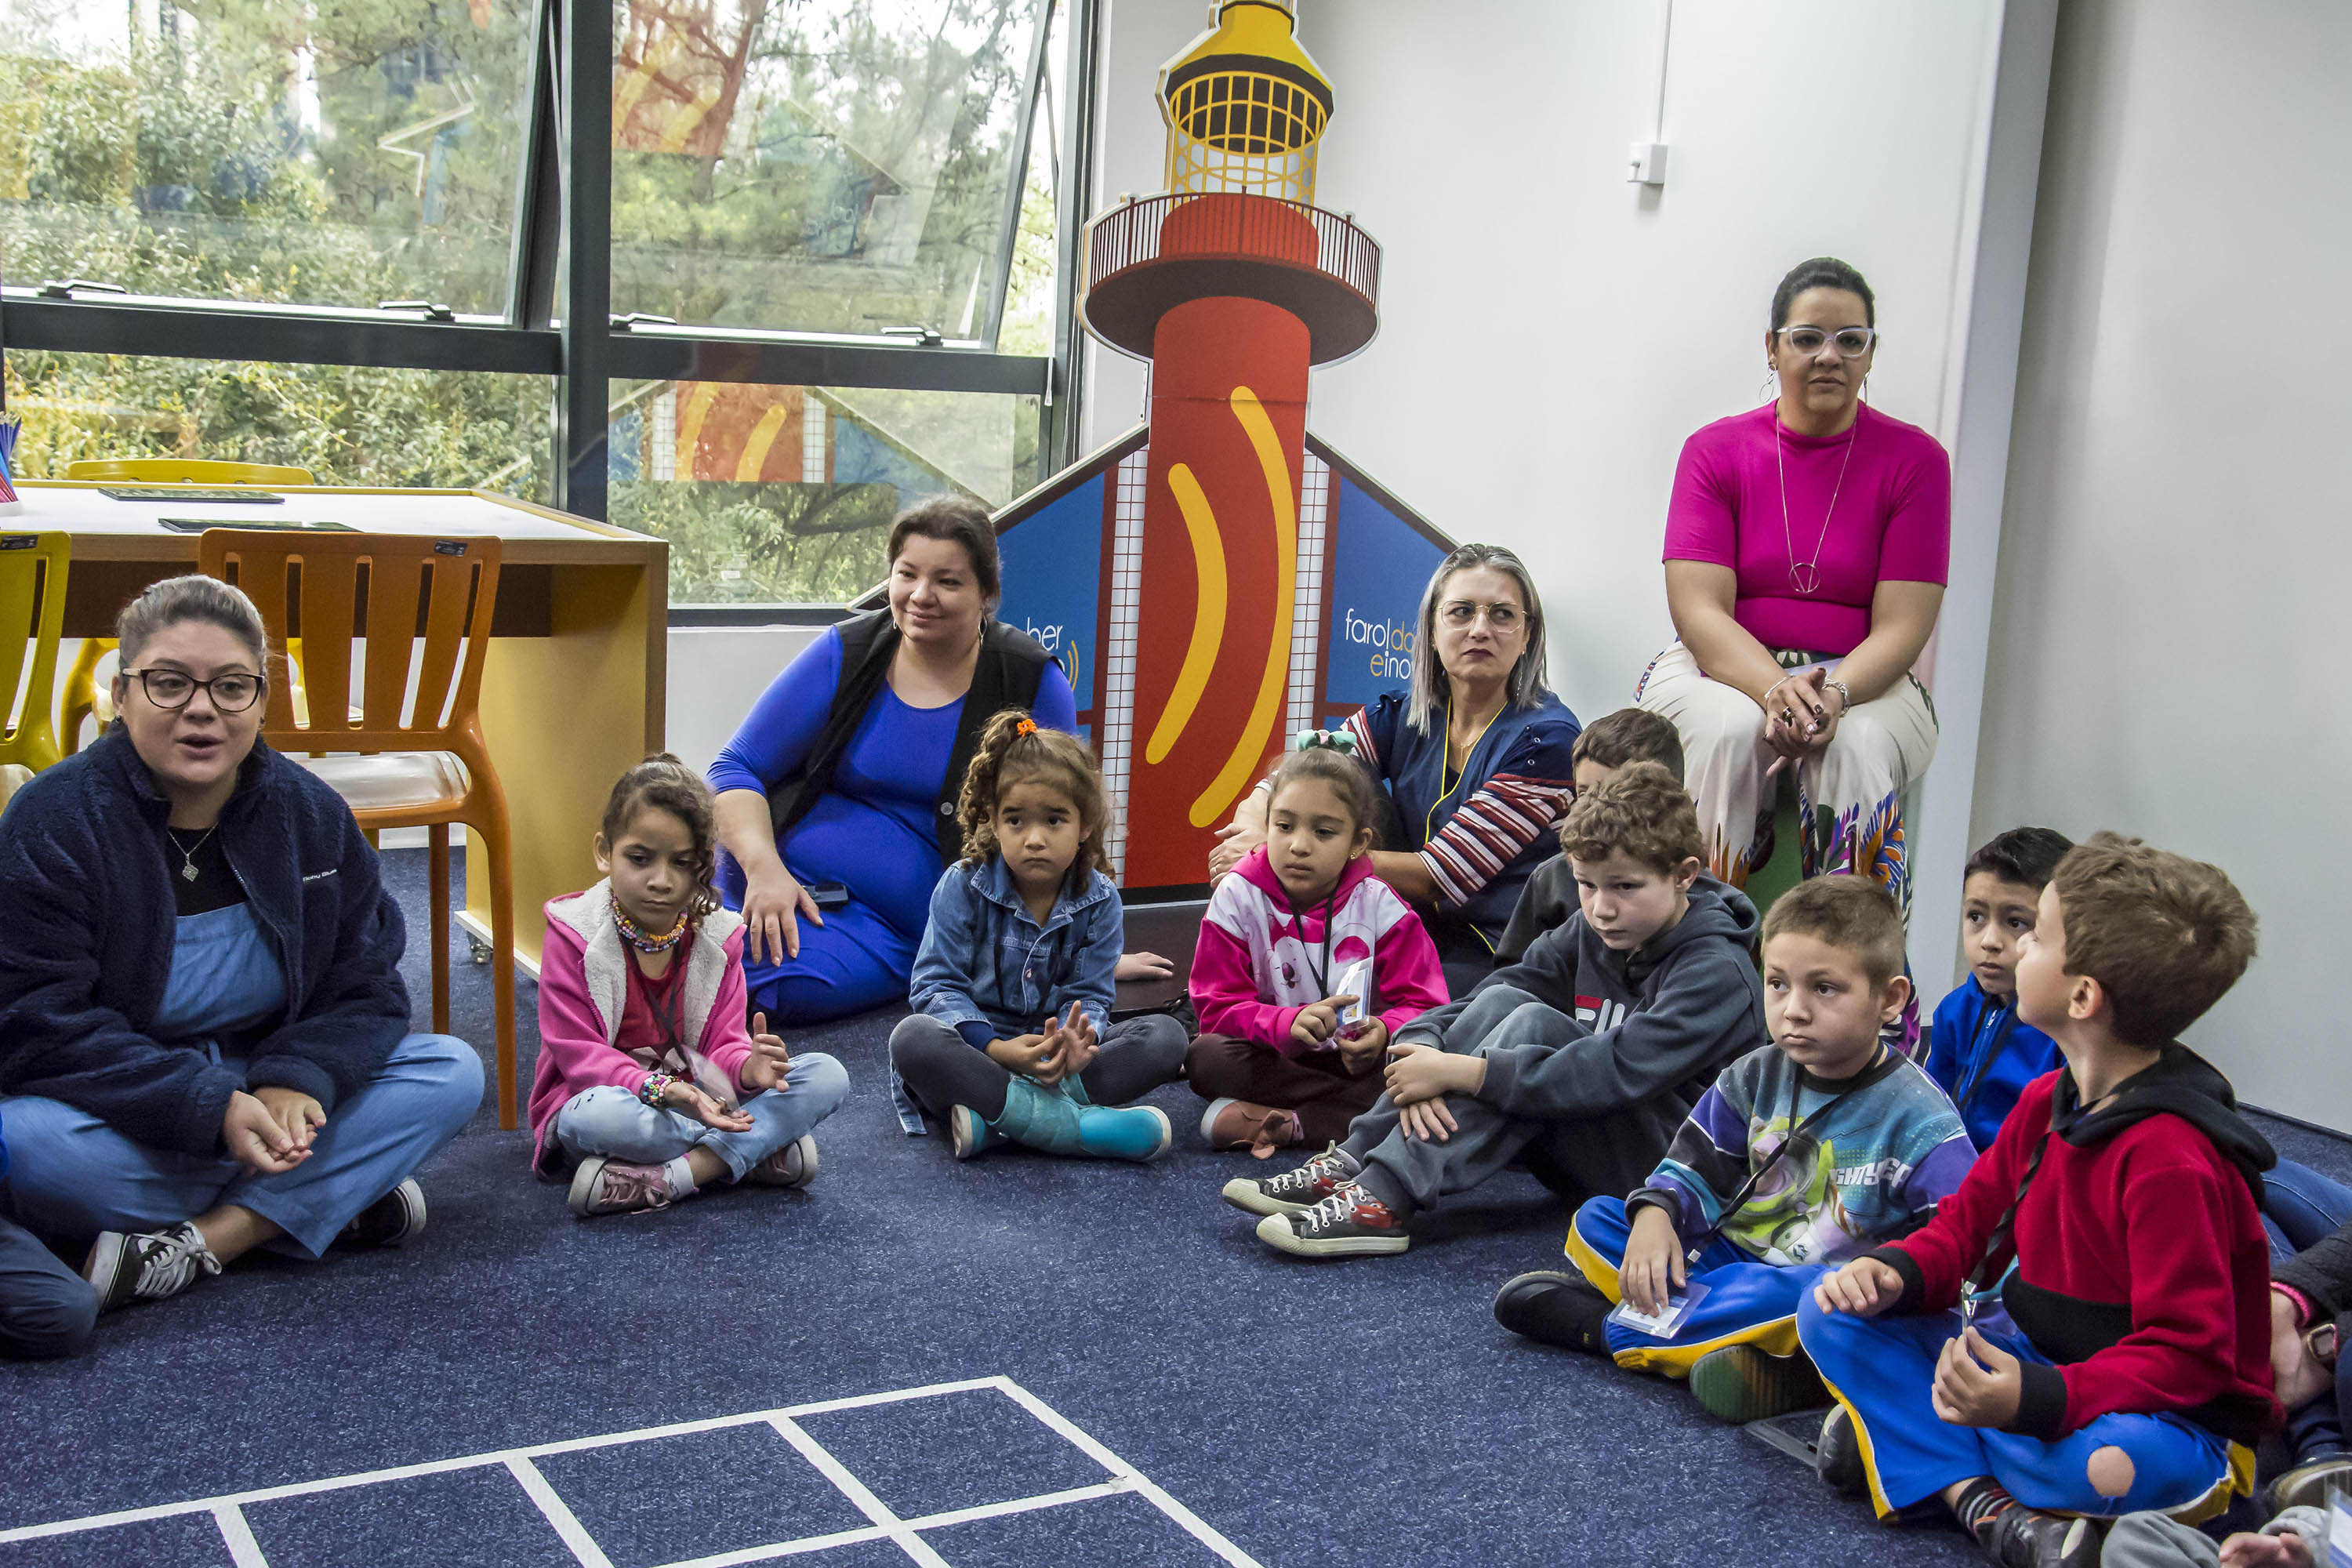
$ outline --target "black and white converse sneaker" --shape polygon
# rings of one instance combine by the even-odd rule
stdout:
[[[1410,1242],[1401,1217],[1360,1184],[1349,1181],[1314,1206],[1297,1214],[1266,1215],[1255,1229],[1260,1239],[1280,1250],[1300,1257],[1327,1258],[1388,1254],[1406,1251]]]
[[[423,1232],[427,1219],[427,1205],[420,1184],[409,1177],[354,1218],[336,1239],[344,1246],[369,1247],[399,1246]]]
[[[99,1311],[111,1310],[139,1300],[160,1300],[179,1293],[200,1276],[218,1275],[222,1266],[193,1223],[183,1222],[154,1233],[101,1232],[82,1271],[97,1298]]]
[[[1235,1178],[1225,1184],[1222,1193],[1224,1201],[1246,1212],[1263,1215],[1299,1214],[1323,1201],[1360,1172],[1360,1163],[1335,1143],[1300,1167],[1265,1179]]]

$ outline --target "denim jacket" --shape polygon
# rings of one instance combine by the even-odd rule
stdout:
[[[1001,856],[977,866],[950,865],[934,889],[927,927],[912,970],[909,990],[913,1009],[958,1029],[968,1040],[985,1029],[977,1045],[1033,1032],[1048,1015],[1066,1015],[1075,1002],[1100,1032],[1107,1027],[1118,962],[1124,946],[1122,905],[1108,877],[1091,871],[1083,893],[1059,895],[1042,927],[1030,914]]]

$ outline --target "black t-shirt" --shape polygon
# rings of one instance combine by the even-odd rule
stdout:
[[[162,851],[175,895],[176,913],[183,918],[245,903],[247,896],[230,866],[217,831],[194,831],[166,828],[162,829]]]

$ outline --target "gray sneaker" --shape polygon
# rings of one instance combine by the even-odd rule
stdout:
[[[805,1135],[774,1152],[747,1171],[744,1180],[752,1184],[780,1188],[801,1188],[814,1179],[819,1168],[818,1152],[813,1135]]]
[[[1360,1173],[1360,1163],[1335,1143],[1300,1167],[1265,1179],[1235,1178],[1223,1185],[1223,1199],[1236,1207],[1259,1215],[1300,1215],[1325,1200]]]
[[[96,1297],[100,1312],[109,1311],[139,1300],[160,1300],[177,1294],[201,1276],[217,1275],[223,1268],[192,1222],[183,1222],[154,1233],[101,1232],[82,1270]]]

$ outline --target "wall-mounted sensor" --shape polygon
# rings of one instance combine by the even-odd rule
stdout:
[[[1627,182],[1660,186],[1664,183],[1668,148],[1664,142],[1638,142],[1629,145]]]

